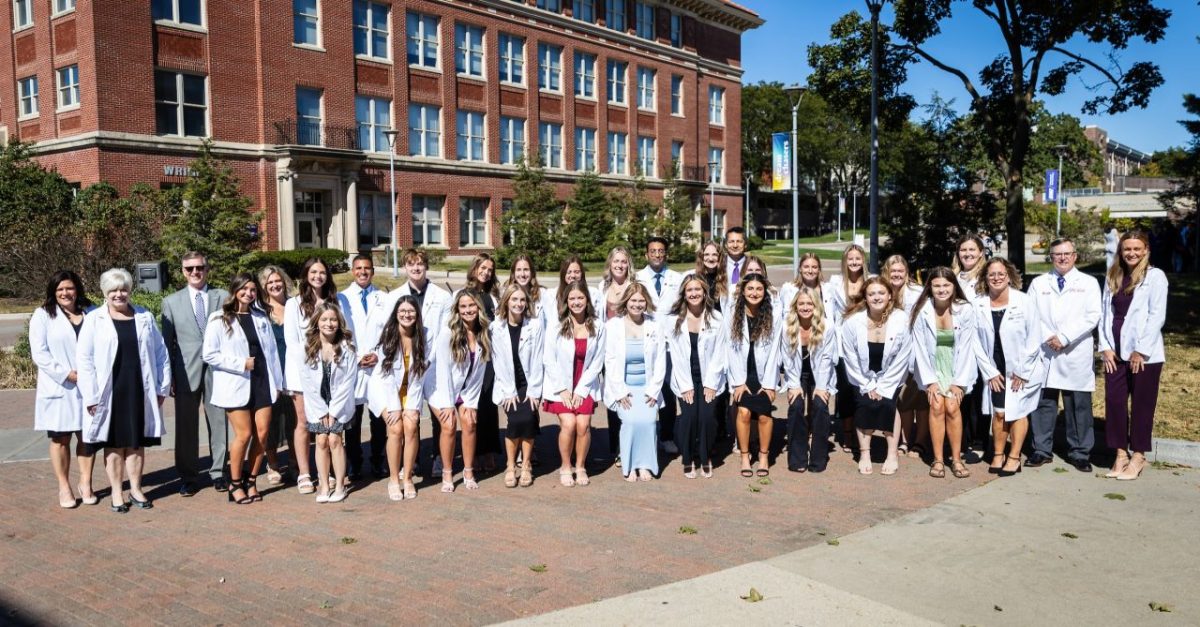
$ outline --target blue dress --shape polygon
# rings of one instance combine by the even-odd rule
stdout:
[[[626,342],[625,375],[624,379],[632,400],[630,409],[621,408],[617,410],[622,422],[620,432],[620,452],[623,471],[626,477],[635,470],[643,469],[657,475],[659,471],[657,449],[657,430],[658,408],[646,403],[646,366],[643,339],[628,338]]]

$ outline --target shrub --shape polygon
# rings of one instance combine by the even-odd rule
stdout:
[[[315,257],[321,259],[329,268],[331,273],[338,273],[348,271],[347,253],[341,250],[333,249],[297,249],[281,251],[256,251],[243,255],[236,265],[236,270],[233,274],[244,272],[255,274],[263,267],[267,265],[275,265],[281,267],[293,280],[297,279],[305,262],[310,258]],[[227,283],[232,274],[228,277],[221,277],[222,281]]]
[[[36,387],[37,368],[29,357],[20,355],[14,352],[0,351],[0,389],[30,389]]]
[[[762,237],[755,235],[749,235],[746,240],[746,248],[748,251],[759,250],[765,247],[766,242]]]

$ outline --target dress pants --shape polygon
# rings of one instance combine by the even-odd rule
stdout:
[[[689,404],[680,399],[679,404],[680,411],[675,420],[674,434],[676,443],[681,453],[681,460],[684,465],[698,464],[707,465],[711,463],[711,452],[716,439],[717,424],[716,411],[717,398],[710,402],[704,400],[703,386],[697,386],[694,392],[694,402]]]
[[[813,388],[805,386],[804,393],[809,398],[806,411],[804,398],[798,397],[789,405],[787,427],[788,469],[796,470],[812,467],[824,468],[828,463],[829,456],[828,437],[831,423],[829,409],[826,402],[812,396]],[[811,448],[809,442],[810,433],[812,440]]]
[[[355,405],[355,411],[352,419],[345,429],[345,442],[349,474],[357,474],[361,471],[363,463],[362,439],[361,434],[363,417],[366,413],[370,437],[370,462],[373,467],[382,467],[385,453],[386,441],[386,423],[379,417],[367,410],[365,404]]]
[[[659,433],[658,442],[675,441],[676,405],[676,398],[670,385],[672,374],[672,365],[668,352],[666,358],[666,372],[662,388],[662,393],[664,405],[658,412]]]
[[[199,412],[203,403],[212,463],[206,471],[213,480],[223,477],[227,454],[228,432],[225,410],[207,402],[212,383],[212,374],[206,370],[203,382],[198,390],[190,390],[185,376],[182,381],[176,379],[175,392],[175,465],[181,481],[194,483],[202,472],[199,461]]]
[[[1145,453],[1151,451],[1153,424],[1163,363],[1144,364],[1144,370],[1136,375],[1131,373],[1128,362],[1117,361],[1115,372],[1105,375],[1106,444],[1112,449],[1125,449]]]
[[[1034,452],[1050,458],[1053,454],[1054,434],[1058,411],[1058,399],[1061,393],[1064,407],[1064,427],[1068,448],[1068,459],[1072,461],[1088,460],[1094,444],[1094,437],[1092,403],[1092,393],[1088,391],[1075,391],[1044,388],[1037,408],[1031,416],[1032,446]]]

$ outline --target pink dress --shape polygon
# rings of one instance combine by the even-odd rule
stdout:
[[[578,408],[572,409],[566,406],[560,401],[543,401],[543,410],[555,414],[568,414],[591,415],[595,408],[595,400],[590,396],[586,396]],[[576,338],[573,365],[572,388],[577,385],[583,372],[587,349],[588,338]]]

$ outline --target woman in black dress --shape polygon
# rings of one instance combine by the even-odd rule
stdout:
[[[490,360],[485,367],[484,377],[477,410],[476,441],[476,455],[480,458],[485,472],[495,471],[496,464],[495,457],[501,453],[499,429],[499,414],[497,406],[492,400],[495,375],[493,365]],[[472,265],[467,275],[467,282],[464,289],[469,289],[477,292],[483,305],[482,315],[487,318],[481,322],[486,326],[496,319],[496,311],[498,292],[494,259],[487,253],[479,253],[474,257]]]
[[[507,418],[505,433],[507,464],[504,479],[506,487],[529,487],[532,483],[532,466],[531,462],[534,440],[540,431],[540,417],[537,406],[541,394],[543,377],[543,327],[540,320],[533,315],[533,301],[527,289],[514,283],[505,288],[500,300],[497,319],[491,325],[494,352],[495,384],[492,400],[497,405],[504,408]],[[523,460],[517,477],[517,455],[519,451]]]
[[[750,435],[752,418],[757,420],[759,440],[757,476],[767,476],[769,472],[769,450],[773,428],[772,411],[779,380],[780,339],[782,334],[779,312],[774,310],[768,294],[769,284],[764,274],[752,273],[744,276],[739,283],[728,321],[728,340],[726,353],[731,401],[736,410],[736,431],[741,460],[741,475],[747,477],[752,476],[750,454]]]

